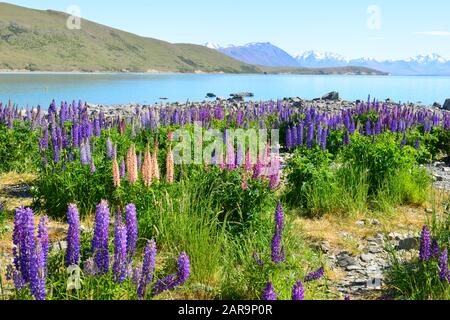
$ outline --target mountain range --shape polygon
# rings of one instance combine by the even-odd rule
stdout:
[[[251,43],[241,46],[237,46],[231,45],[224,47],[210,43],[206,44],[209,48],[217,50],[237,60],[250,64],[278,67],[317,68],[361,67],[374,69],[394,75],[450,75],[450,61],[435,53],[427,55],[420,55],[416,57],[400,60],[379,60],[368,58],[350,59],[335,53],[312,51],[307,51],[299,55],[293,56],[280,48],[270,43]]]

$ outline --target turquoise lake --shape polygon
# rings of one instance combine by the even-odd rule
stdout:
[[[80,100],[98,104],[110,104],[133,103],[149,104],[159,102],[159,97],[167,97],[169,101],[203,101],[208,92],[227,98],[233,92],[251,92],[255,94],[254,100],[280,99],[297,96],[307,99],[320,97],[330,91],[338,91],[344,100],[367,99],[368,94],[380,100],[388,98],[403,102],[421,102],[428,105],[437,102],[443,104],[446,98],[450,98],[450,77],[355,76],[291,75],[246,75],[212,74],[161,74],[155,75],[141,74],[29,74],[0,74],[0,100],[4,103],[10,101],[22,107],[42,105],[40,107],[47,108],[52,99],[63,101]]]

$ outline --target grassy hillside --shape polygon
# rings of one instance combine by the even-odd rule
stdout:
[[[372,69],[353,67],[316,69],[280,67],[275,68],[250,65],[233,59],[215,50],[202,46],[190,44],[173,44],[155,39],[142,37],[82,19],[80,30],[69,30],[66,26],[68,15],[64,13],[50,10],[45,11],[30,9],[0,2],[0,70],[58,71],[113,72],[214,72],[237,73],[257,73],[324,74],[382,74]]]
[[[247,72],[260,72],[257,68],[235,60],[207,47],[188,44],[172,44],[154,39],[142,37],[105,26],[86,20],[81,20],[81,30],[70,30],[66,28],[67,14],[54,11],[44,11],[29,9],[0,2],[0,69],[19,69],[53,71],[121,71],[144,72],[151,70],[174,72],[230,72],[234,73]]]

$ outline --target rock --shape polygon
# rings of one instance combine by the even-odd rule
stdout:
[[[383,251],[380,247],[376,246],[373,246],[369,247],[369,253],[375,254],[380,253]]]
[[[436,102],[431,106],[434,108],[436,108],[441,109],[442,107],[442,105],[440,103]]]
[[[407,251],[411,250],[416,249],[421,239],[413,237],[415,238],[408,237],[410,238],[407,238],[400,240],[397,249],[403,251]]]
[[[329,242],[325,241],[323,241],[322,243],[321,241],[319,248],[320,246],[320,250],[324,253],[329,253],[331,249]]]
[[[355,224],[359,226],[364,226],[365,225],[365,221],[363,220],[359,220],[361,221],[357,221]]]
[[[362,261],[367,263],[368,262],[372,261],[374,258],[375,257],[371,254],[362,254],[364,255],[360,255],[362,256],[360,257]]]
[[[350,265],[346,267],[347,272],[348,271],[352,271],[361,270],[361,267],[358,265]]]
[[[295,97],[292,101],[293,105],[292,103],[293,107],[300,108],[303,106],[303,101],[302,99],[297,97],[296,99]]]
[[[337,263],[340,267],[344,268],[348,266],[355,265],[357,264],[357,261],[346,252],[342,252],[336,256],[338,261]]]
[[[433,213],[433,209],[429,208],[428,208],[424,211],[427,213]]]
[[[450,97],[448,100],[447,98],[442,108],[444,110],[449,110],[450,112]]]
[[[239,93],[234,93],[230,94],[231,97],[239,100],[242,99],[243,101],[243,98],[248,97],[254,97],[254,94],[250,92],[243,92]]]
[[[382,279],[378,278],[373,278],[368,281],[367,282],[367,288],[368,288],[372,290],[381,290],[382,286]]]
[[[335,91],[331,92],[325,95],[320,99],[324,100],[330,100],[335,101],[339,100],[339,93]]]

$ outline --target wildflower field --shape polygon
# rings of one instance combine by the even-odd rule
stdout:
[[[225,109],[219,102],[179,107],[174,105],[137,107],[133,116],[126,117],[91,113],[83,102],[51,104],[47,112],[38,109],[22,111],[11,105],[0,105],[0,173],[34,174],[31,190],[33,201],[29,206],[13,208],[0,204],[0,226],[12,223],[11,232],[0,232],[2,248],[11,258],[0,266],[0,299],[73,300],[166,299],[289,300],[352,299],[333,290],[326,259],[293,223],[299,218],[314,220],[329,215],[342,219],[360,214],[376,214],[393,220],[400,205],[421,208],[432,200],[433,180],[423,165],[450,154],[450,112],[412,108],[406,105],[388,106],[370,98],[353,108],[330,113],[310,108],[299,109],[285,101],[249,102]],[[390,297],[394,299],[450,299],[448,259],[450,212],[447,207],[442,214],[433,214],[425,224],[417,251],[419,255],[406,263],[398,259],[396,251],[392,250],[388,280]],[[57,223],[63,230],[62,235],[52,236],[52,223]],[[54,250],[54,243],[64,243],[64,249]],[[205,141],[213,141],[213,148],[205,147]]]

